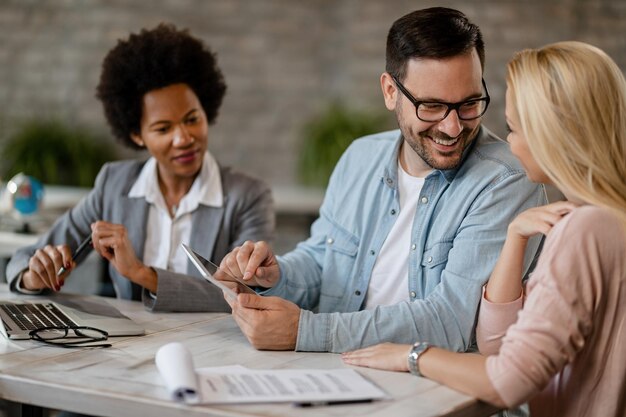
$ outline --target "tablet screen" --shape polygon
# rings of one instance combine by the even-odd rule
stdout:
[[[199,270],[203,277],[235,298],[237,293],[247,293],[256,294],[256,292],[251,288],[241,279],[236,278],[200,255],[185,244],[181,244],[185,252],[197,269]]]

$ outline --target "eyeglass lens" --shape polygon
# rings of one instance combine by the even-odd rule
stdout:
[[[46,340],[73,339],[82,338],[92,340],[106,340],[106,338],[101,331],[88,328],[76,328],[72,329],[60,328],[52,328],[48,329],[43,329],[36,332],[36,337]]]
[[[456,110],[459,118],[463,120],[470,120],[478,118],[485,112],[487,104],[486,100],[478,99],[452,105],[449,105],[441,103],[420,103],[417,109],[417,116],[424,121],[439,121],[444,119],[452,109]]]
[[[453,109],[456,111],[460,120],[472,120],[482,116],[485,112],[489,104],[490,99],[484,79],[482,80],[482,84],[485,91],[485,96],[456,103],[449,103],[421,101],[415,99],[402,83],[394,76],[392,76],[393,80],[404,95],[413,103],[416,108],[416,115],[420,120],[428,122],[438,122],[445,119]]]
[[[94,344],[94,343],[108,340],[108,333],[99,329],[83,326],[69,328],[63,327],[49,327],[37,329],[30,332],[31,338],[38,341],[62,347],[110,347],[110,344]]]

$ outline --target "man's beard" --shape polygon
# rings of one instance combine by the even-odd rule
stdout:
[[[457,137],[453,138],[443,133],[438,131],[433,127],[425,131],[415,133],[411,132],[410,128],[406,128],[399,117],[398,119],[399,126],[403,136],[404,140],[411,148],[429,167],[439,170],[443,170],[454,169],[461,165],[463,153],[467,147],[471,144],[477,133],[480,125],[473,128],[465,127]],[[433,141],[429,138],[447,141],[458,139],[457,146],[448,153],[444,153],[429,146]]]

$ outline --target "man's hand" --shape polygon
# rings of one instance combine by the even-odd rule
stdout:
[[[247,241],[241,246],[236,248],[223,258],[220,267],[227,273],[237,278],[242,278],[249,286],[260,286],[266,288],[271,288],[277,283],[280,277],[280,272],[278,263],[275,256],[267,243],[263,241],[255,242]]]
[[[295,350],[296,344],[300,314],[300,308],[291,302],[278,297],[266,297],[250,294],[239,294],[236,300],[225,297],[232,309],[232,315],[242,331],[254,348],[261,350]]]

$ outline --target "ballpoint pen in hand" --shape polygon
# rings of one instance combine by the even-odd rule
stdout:
[[[92,244],[92,238],[90,234],[79,246],[73,254],[72,257],[72,261],[75,261],[78,257],[82,253]],[[66,272],[66,270],[65,266],[62,266],[57,273],[57,276],[59,276]]]

